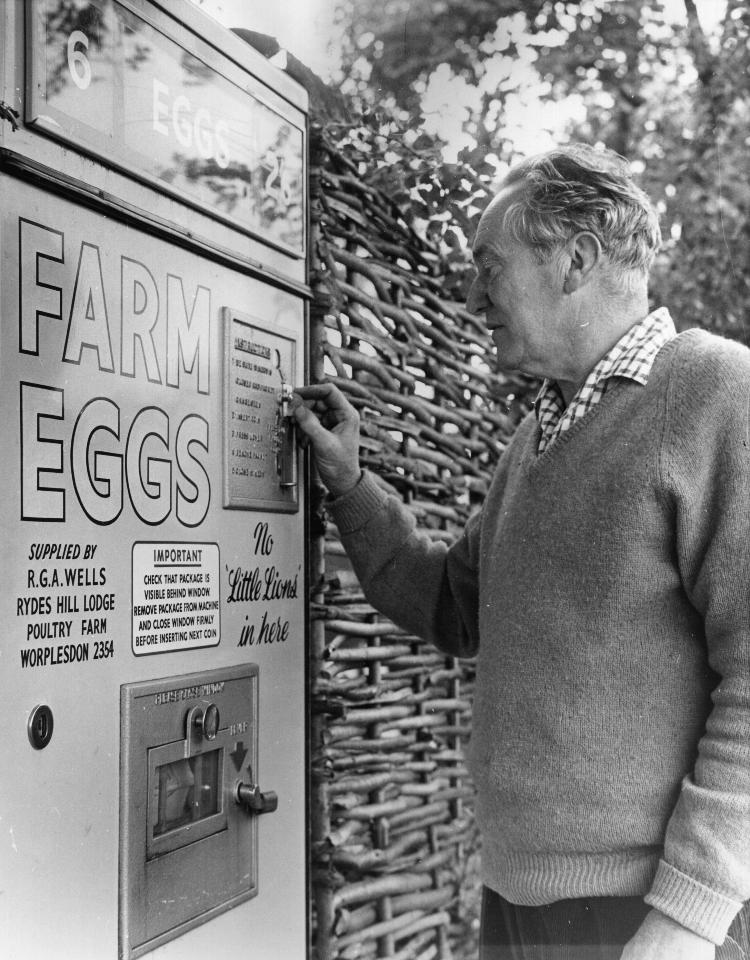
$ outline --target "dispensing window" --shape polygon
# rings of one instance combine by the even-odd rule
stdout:
[[[191,751],[192,755],[185,757],[185,741],[179,741],[148,749],[148,818],[146,834],[146,855],[149,860],[168,852],[174,851],[226,829],[227,821],[225,806],[225,765],[223,748],[201,749]]]
[[[166,763],[156,769],[156,821],[153,825],[153,836],[156,837],[176,829],[194,824],[219,812],[220,808],[219,779],[219,764],[222,751],[214,750],[206,754]]]

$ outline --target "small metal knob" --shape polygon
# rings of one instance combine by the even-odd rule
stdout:
[[[255,784],[246,784],[241,782],[236,785],[235,796],[236,802],[246,808],[250,813],[259,814],[274,812],[278,806],[278,797],[275,791],[269,791],[265,793],[261,792],[260,787]]]

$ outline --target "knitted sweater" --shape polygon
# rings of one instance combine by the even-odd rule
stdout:
[[[369,600],[386,615],[455,656],[477,656],[477,678],[469,761],[477,791],[477,816],[483,838],[483,871],[486,884],[517,904],[541,904],[579,896],[646,895],[647,902],[714,943],[721,943],[750,886],[750,350],[695,329],[678,336],[660,350],[646,385],[618,379],[601,401],[540,455],[536,453],[540,430],[532,414],[523,421],[498,466],[482,510],[470,520],[460,540],[449,549],[419,534],[410,513],[365,473],[357,488],[332,503],[333,517]]]

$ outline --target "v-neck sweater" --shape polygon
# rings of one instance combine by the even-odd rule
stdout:
[[[596,405],[539,455],[539,427],[532,413],[524,419],[500,461],[484,504],[451,548],[418,532],[411,513],[365,472],[357,488],[332,503],[333,517],[368,598],[384,614],[453,655],[478,657],[469,762],[477,792],[476,813],[483,839],[482,858],[484,882],[515,904],[543,904],[570,897],[636,895],[702,936],[721,944],[750,887],[750,350],[695,329],[679,335],[660,349],[646,384],[618,380]]]

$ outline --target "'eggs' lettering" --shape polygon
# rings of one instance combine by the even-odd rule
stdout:
[[[104,525],[114,522],[122,512],[126,487],[134,511],[143,522],[153,525],[161,524],[174,511],[179,522],[188,527],[198,526],[205,517],[210,504],[210,485],[206,464],[209,452],[209,429],[207,421],[197,414],[187,414],[172,432],[168,415],[157,407],[146,407],[136,412],[126,433],[119,406],[108,398],[93,398],[79,411],[72,432],[69,451],[65,451],[65,441],[40,428],[46,423],[64,420],[64,390],[22,382],[20,399],[22,432],[22,514],[24,519],[43,520],[64,520],[66,515],[66,492],[57,478],[65,472],[65,463],[70,464],[74,490],[82,509],[93,522]]]

